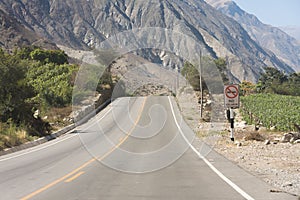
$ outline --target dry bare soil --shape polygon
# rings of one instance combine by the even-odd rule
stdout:
[[[236,127],[235,132],[235,142],[232,142],[229,137],[229,124],[226,123],[226,120],[213,124],[201,121],[199,114],[199,105],[197,101],[197,95],[189,89],[185,88],[177,96],[179,106],[186,121],[199,137],[196,139],[203,140],[211,145],[218,152],[247,171],[260,178],[271,185],[274,189],[270,190],[270,192],[286,192],[300,197],[300,144],[284,143],[277,141],[282,138],[284,133],[278,132],[272,132],[263,128],[255,130],[255,126],[245,125],[237,111]],[[216,130],[210,133],[208,132],[212,129]],[[208,139],[212,137],[215,139]]]

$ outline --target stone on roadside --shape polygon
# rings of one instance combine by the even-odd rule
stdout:
[[[267,145],[271,144],[270,141],[271,140],[265,140],[264,144]]]
[[[274,138],[273,141],[276,142],[280,142],[281,140],[281,138]]]
[[[237,147],[241,147],[242,145],[242,143],[238,141],[235,141],[234,143]]]
[[[283,137],[281,138],[281,142],[285,143],[290,142],[293,137],[293,134],[291,133],[285,133]]]
[[[296,140],[295,139],[294,144],[300,144],[300,139]]]
[[[295,133],[289,132],[291,133],[285,133],[283,137],[281,138],[281,142],[285,143],[288,142],[292,142],[292,143],[297,140],[300,139],[300,133]]]
[[[285,187],[289,187],[293,186],[293,183],[289,182],[286,182],[281,186]]]

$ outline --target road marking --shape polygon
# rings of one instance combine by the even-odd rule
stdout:
[[[88,161],[79,167],[75,169],[69,173],[62,177],[57,179],[49,184],[33,192],[22,198],[20,199],[23,200],[28,200],[35,196],[52,187],[63,181],[69,177],[77,173],[92,163],[97,160],[100,161],[107,157],[110,154],[115,150],[121,146],[129,137],[132,133],[134,129],[137,125],[142,115],[142,112],[144,108],[147,98],[146,99],[145,97],[143,102],[137,118],[134,124],[134,125],[128,133],[126,137],[125,137],[115,146],[109,151],[105,154],[99,158],[94,158]]]
[[[60,178],[41,188],[37,190],[22,198],[20,199],[23,200],[27,200],[46,190],[52,187],[61,182],[69,177],[73,175],[87,166],[96,160],[96,158],[94,158],[90,160],[82,165],[71,172]]]
[[[72,177],[64,181],[64,182],[68,183],[71,182],[86,172],[82,171],[76,174]]]
[[[66,135],[67,138],[62,139],[50,144],[43,147],[39,147],[35,149],[22,153],[17,155],[2,159],[0,159],[0,162],[6,161],[12,159],[19,157],[35,152],[40,151],[47,148],[55,145],[69,139],[73,138],[73,137],[77,135],[70,135],[68,138]]]
[[[12,159],[16,158],[32,153],[39,151],[40,151],[47,148],[55,145],[62,142],[72,138],[76,136],[77,136],[77,134],[73,134],[75,135],[66,136],[66,138],[59,140],[53,143],[47,145],[43,147],[38,147],[34,149],[28,151],[17,155],[2,159],[0,159],[0,162],[6,161]],[[112,109],[111,107],[99,120],[96,121],[98,122],[102,120]],[[96,122],[93,122],[91,125],[86,128],[87,129],[96,123]],[[76,126],[75,128],[69,131],[69,132],[77,128]]]
[[[168,97],[172,113],[174,119],[177,127],[182,136],[187,143],[190,147],[198,156],[200,158],[219,176],[222,179],[236,191],[241,195],[248,200],[256,200],[248,194],[239,187],[223,174],[216,168],[215,168],[211,162],[210,162],[202,155],[197,150],[188,140],[185,136],[182,130],[177,121],[174,110],[170,97]]]

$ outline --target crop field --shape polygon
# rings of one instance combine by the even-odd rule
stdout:
[[[300,96],[287,96],[272,94],[256,94],[254,95],[246,96],[241,98],[242,105],[241,110],[244,120],[249,124],[259,124],[268,128],[273,127],[280,131],[289,131],[296,130],[294,124],[300,125]]]

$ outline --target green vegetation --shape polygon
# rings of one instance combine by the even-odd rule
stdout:
[[[248,124],[259,124],[268,128],[275,127],[276,130],[285,131],[295,130],[295,124],[300,124],[300,73],[295,73],[287,75],[277,69],[268,66],[261,75],[257,84],[246,81],[243,81],[240,85],[240,92],[242,105],[241,112]],[[190,63],[186,62],[181,72],[186,78],[194,89],[194,90],[199,91],[199,73],[197,68]],[[228,84],[228,79],[226,76],[226,60],[220,57],[219,59],[213,60],[213,62],[221,74],[223,80],[223,84]],[[207,58],[203,58],[202,61],[204,69],[209,69],[211,59]],[[204,89],[207,90],[207,87],[203,81]],[[214,76],[210,74],[212,80]]]
[[[261,93],[269,93],[287,95],[296,96],[300,96],[300,73],[295,73],[288,75],[285,74],[277,69],[269,67],[267,67],[264,73],[262,73],[258,83],[256,87],[257,87],[257,91]]]
[[[229,81],[229,80],[226,74],[226,60],[222,58],[219,58],[214,60],[208,57],[202,57],[201,60],[201,65],[203,74],[202,77],[202,82],[203,88],[204,90],[208,90],[206,83],[207,81],[211,87],[215,84],[217,88],[218,86],[217,82],[221,81],[217,79],[220,74],[224,85],[225,83],[226,85]],[[195,65],[185,61],[183,69],[181,70],[181,74],[184,76],[195,91],[199,91],[200,89],[200,79],[199,72],[197,67],[199,64]],[[216,66],[216,71],[212,70],[210,70],[215,68]],[[212,74],[214,73],[219,73],[217,74]],[[214,89],[214,88],[210,88],[210,89]]]
[[[43,106],[44,109],[48,107],[62,107],[66,106],[71,103],[72,97],[72,83],[71,79],[73,75],[77,71],[78,67],[74,65],[65,64],[59,65],[52,63],[48,63],[44,65],[31,66],[28,70],[26,79],[29,85],[33,87],[36,94],[31,100],[36,103]]]
[[[242,99],[241,97],[242,105],[241,109],[244,119],[250,124],[261,124],[267,128],[274,127],[278,130],[285,131],[295,130],[294,124],[300,124],[300,73],[295,73],[288,75],[274,68],[267,67],[264,73],[262,73],[258,83],[254,84],[250,82],[244,81],[240,84]]]
[[[79,104],[88,97],[94,97],[98,91],[101,95],[98,104],[102,103],[110,97],[113,89],[113,82],[109,68],[102,66],[87,65],[82,67],[83,69],[75,88],[75,78],[79,70],[79,66],[73,64],[69,64],[67,55],[62,50],[47,50],[32,46],[16,50],[11,55],[0,49],[0,146],[0,150],[18,145],[23,143],[48,134],[57,126],[62,126],[66,125],[63,118],[68,117],[72,110],[72,103]],[[105,54],[105,62],[110,62],[113,53],[109,52]],[[50,127],[50,123],[54,125]]]
[[[72,93],[72,87],[76,71],[78,70],[78,66],[68,64],[68,60],[67,56],[63,51],[57,50],[45,50],[35,47],[28,47],[20,50],[16,50],[13,54],[9,54],[0,49],[0,138],[0,150],[5,148],[10,147],[32,140],[33,138],[43,136],[49,134],[51,129],[49,122],[42,120],[40,116],[33,116],[35,111],[38,110],[44,114],[53,108],[58,107],[65,107],[71,105]]]
[[[184,65],[183,70],[182,68],[181,73],[186,79],[193,88],[194,90],[199,91],[200,91],[200,78],[198,69],[192,64],[188,62],[185,62]],[[202,84],[205,84],[203,81]]]
[[[294,124],[300,123],[300,96],[287,96],[275,94],[255,94],[253,95],[245,96],[241,98],[242,104],[242,108],[241,110],[245,120],[250,124],[260,124],[268,128],[274,126],[277,130],[284,131],[295,130]]]

